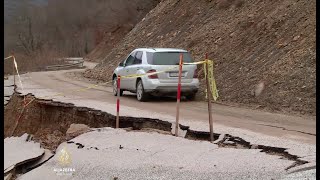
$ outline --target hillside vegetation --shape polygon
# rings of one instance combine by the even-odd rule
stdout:
[[[112,37],[114,41],[119,41],[119,37],[123,38],[146,14],[158,4],[158,0],[95,0],[4,0],[5,7],[4,12],[5,17],[4,28],[4,52],[6,57],[13,52],[16,56],[22,72],[29,71],[35,71],[49,64],[55,63],[54,58],[67,56],[72,57],[86,56],[90,52],[94,53],[93,49],[99,44],[105,43],[110,50],[114,43],[108,40],[102,41],[106,38]],[[5,63],[5,74],[12,72],[12,63]]]
[[[219,102],[242,104],[254,107],[265,108],[270,110],[296,112],[315,115],[316,109],[316,58],[316,1],[286,0],[272,0],[268,1],[260,0],[201,0],[197,1],[189,0],[163,0],[140,21],[106,56],[102,51],[109,51],[101,45],[99,49],[101,56],[102,62],[95,68],[85,73],[86,77],[106,80],[110,80],[113,70],[119,62],[123,60],[128,53],[137,47],[166,47],[183,48],[191,51],[196,60],[202,60],[206,51],[209,55],[209,58],[215,60],[215,74],[220,95]],[[265,88],[259,96],[255,96],[255,88],[260,83],[264,83]]]

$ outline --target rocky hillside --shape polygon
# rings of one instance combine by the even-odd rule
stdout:
[[[168,47],[183,48],[191,51],[196,60],[202,60],[206,51],[209,55],[209,58],[215,60],[215,74],[220,95],[219,102],[233,103],[268,109],[269,110],[295,112],[315,115],[316,109],[316,20],[316,0],[307,1],[295,0],[200,0],[196,1],[190,0],[163,0],[141,20],[106,56],[100,56],[104,59],[95,69],[86,72],[84,76],[104,80],[110,80],[112,71],[116,66],[129,52],[138,47]],[[260,95],[256,96],[257,84],[263,85],[264,89]],[[98,51],[108,51],[102,49]]]

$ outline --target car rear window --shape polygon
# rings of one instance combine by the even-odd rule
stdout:
[[[186,62],[193,62],[193,61],[189,53],[187,52],[155,52],[156,53],[147,52],[147,58],[148,64],[157,65],[175,65],[179,64],[180,56],[181,53],[183,54],[183,61]]]

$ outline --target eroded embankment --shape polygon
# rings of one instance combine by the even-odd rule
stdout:
[[[43,147],[54,151],[60,143],[67,141],[66,134],[67,129],[74,123],[81,124],[85,124],[92,128],[113,127],[115,126],[115,116],[106,112],[85,107],[77,107],[72,104],[51,101],[49,100],[36,99],[25,108],[22,114],[23,106],[24,98],[15,93],[12,98],[4,110],[4,137],[11,136],[12,132],[13,132],[13,136],[20,136],[25,133],[32,134],[34,138],[34,140],[40,142]],[[264,152],[268,154],[280,156],[282,159],[286,159],[294,161],[292,165],[286,168],[287,170],[295,166],[304,164],[309,162],[299,159],[298,156],[290,154],[286,151],[286,148],[266,146],[257,144],[252,144],[239,137],[237,137],[227,134],[218,134],[214,134],[215,143],[221,147],[226,147],[248,149],[261,149],[261,152]],[[120,116],[120,128],[127,128],[127,130],[139,130],[156,131],[165,134],[171,134],[172,123],[158,119],[130,117]],[[187,131],[185,138],[193,140],[202,140],[209,141],[210,137],[208,132],[195,131],[186,126],[179,124],[180,128]],[[27,101],[34,98],[31,94],[26,96]],[[17,120],[20,120],[14,132],[13,131],[16,124]]]

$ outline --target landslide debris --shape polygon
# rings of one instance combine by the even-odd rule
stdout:
[[[278,111],[301,114],[316,115],[316,76],[315,72],[316,68],[316,0],[307,1],[293,0],[274,1],[252,0],[201,0],[197,1],[189,0],[163,0],[146,15],[109,53],[104,48],[96,51],[107,52],[99,57],[104,59],[97,67],[84,73],[86,77],[98,79],[106,81],[111,79],[113,70],[119,62],[123,60],[129,52],[138,47],[166,47],[183,48],[189,50],[196,60],[203,60],[205,52],[209,53],[209,58],[215,60],[215,74],[220,97],[217,101],[229,104],[243,105],[255,108],[261,108],[271,111]],[[202,80],[202,85],[200,97],[204,97],[201,93],[203,93],[205,83]],[[263,89],[259,88],[263,83]]]

